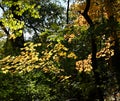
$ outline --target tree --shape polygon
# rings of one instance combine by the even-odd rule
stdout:
[[[73,99],[85,101],[93,101],[98,99],[102,101],[107,97],[114,95],[116,100],[116,95],[119,90],[119,64],[119,34],[117,33],[119,26],[118,9],[114,12],[115,5],[119,5],[119,0],[113,1],[109,1],[93,0],[95,1],[89,0],[79,0],[70,6],[69,16],[77,19],[73,21],[74,23],[67,24],[66,26],[57,22],[59,20],[56,18],[51,20],[47,15],[48,19],[46,23],[44,17],[43,20],[44,26],[42,26],[44,31],[39,28],[39,24],[40,18],[33,18],[32,22],[29,22],[32,17],[27,17],[27,15],[32,14],[27,12],[23,13],[23,21],[26,21],[25,25],[32,25],[29,27],[34,30],[40,29],[34,33],[42,32],[38,37],[40,42],[36,43],[35,41],[31,40],[25,43],[23,48],[21,48],[19,54],[15,56],[10,55],[6,57],[2,57],[0,61],[1,71],[1,75],[7,76],[1,79],[2,82],[7,84],[10,83],[9,79],[15,83],[17,88],[20,87],[18,92],[15,96],[21,96],[22,94],[25,98],[21,97],[22,100],[34,100],[37,98],[42,101],[54,101],[58,100],[63,101],[67,99]],[[11,88],[8,87],[8,93],[4,92],[2,99],[7,99],[8,95],[11,94],[10,97],[12,99],[17,99],[11,95],[15,93]],[[54,10],[59,8],[59,7],[50,2],[51,6],[56,8],[45,12],[47,12],[51,14]],[[33,1],[37,6],[41,3],[38,1]],[[24,81],[26,86],[27,85],[26,89],[22,89],[24,88],[22,84]],[[15,82],[16,79],[19,78],[21,82]],[[41,4],[41,10],[46,8]],[[15,79],[11,79],[11,75],[16,77],[13,78]],[[8,82],[4,81],[7,77]],[[6,88],[1,86],[2,90]],[[50,18],[54,18],[54,16],[50,16]],[[39,12],[40,9],[36,8]],[[3,30],[4,28],[3,24],[2,26]],[[14,87],[11,84],[10,87]],[[23,95],[22,90],[25,93]],[[44,0],[40,2],[45,2]],[[16,29],[19,30],[20,28]],[[79,16],[79,18],[76,17]],[[38,24],[38,26],[35,25]]]
[[[23,47],[25,40],[24,36],[25,32],[29,32],[34,34],[34,40],[38,41],[39,43],[39,33],[43,32],[46,29],[51,29],[55,26],[57,26],[61,24],[64,20],[63,15],[61,13],[64,8],[56,4],[51,2],[50,0],[44,1],[32,1],[34,0],[28,1],[23,1],[25,2],[18,0],[20,1],[14,1],[10,0],[12,1],[5,1],[1,3],[1,8],[3,9],[4,13],[4,15],[2,19],[1,20],[1,26],[2,30],[6,33],[8,38],[5,47],[6,52],[5,52],[7,55],[11,53],[10,52],[14,54],[15,56],[15,53],[19,53],[19,49],[22,47]],[[5,23],[5,18],[7,18],[8,22],[15,22],[13,23]],[[8,47],[12,47],[9,49],[7,47],[8,44]],[[5,10],[5,7],[9,8]],[[7,30],[7,26],[9,29],[11,30]],[[13,50],[16,50],[16,52],[13,52]],[[8,52],[7,50],[12,50]],[[11,38],[10,40],[8,39]],[[41,18],[40,16],[41,14]],[[52,10],[49,10],[50,9]],[[18,27],[15,27],[16,26]]]
[[[94,74],[96,74],[95,77],[98,84],[98,85],[102,85],[98,83],[102,80],[101,79],[100,76],[103,75],[99,73],[103,71],[98,71],[97,67],[102,68],[102,66],[104,65],[100,66],[97,64],[96,63],[100,62],[98,61],[96,55],[97,57],[97,51],[96,49],[100,50],[99,49],[97,43],[96,45],[97,39],[95,38],[102,35],[103,37],[103,34],[106,38],[106,40],[108,40],[107,38],[112,37],[110,39],[109,41],[110,43],[110,47],[109,48],[110,50],[113,49],[115,53],[109,57],[109,61],[108,66],[110,66],[111,63],[112,68],[114,69],[112,70],[109,68],[109,70],[107,70],[112,72],[115,68],[116,67],[117,67],[116,72],[114,73],[120,74],[118,73],[119,70],[117,66],[120,64],[116,62],[118,61],[116,60],[114,61],[114,59],[116,59],[118,59],[119,61],[118,57],[119,59],[119,47],[118,40],[117,36],[119,36],[115,34],[117,30],[116,30],[118,26],[119,25],[115,24],[118,20],[119,21],[118,18],[119,14],[116,12],[118,12],[118,8],[120,8],[116,5],[119,5],[119,1],[118,0],[114,1],[97,1],[96,0],[92,1],[87,0],[86,2],[80,2],[80,4],[76,5],[78,4],[73,5],[73,7],[77,7],[72,10],[78,10],[76,11],[83,15],[87,22],[90,26],[94,27],[90,29],[94,34],[93,33],[92,44],[92,61],[91,59],[93,66],[92,66]],[[113,39],[115,43],[114,45],[112,44],[111,43],[113,43],[112,39]],[[116,57],[113,59],[111,62],[111,58],[114,57]],[[115,26],[111,28],[110,27],[111,25]],[[99,61],[103,61],[104,64],[104,62],[106,60],[101,60]],[[101,23],[101,28],[97,25],[100,25]],[[100,31],[104,29],[107,31]],[[117,8],[116,10],[115,8],[115,4]],[[110,29],[106,30],[106,28],[110,28]],[[112,34],[113,36],[111,37],[111,33],[114,33]],[[102,16],[98,16],[99,15],[100,13]],[[97,5],[97,7],[93,7],[96,5]],[[105,20],[108,19],[108,22]],[[97,19],[95,18],[97,15]],[[98,33],[101,33],[101,35],[99,34]],[[105,9],[102,8],[105,7]],[[93,17],[91,16],[94,15]],[[109,30],[112,29],[111,31]],[[112,65],[112,62],[113,61],[113,63]],[[86,7],[85,5],[86,3]],[[90,5],[91,3],[91,7]],[[101,17],[101,21],[100,19]],[[116,18],[117,20],[115,20]],[[79,21],[81,21],[80,19]],[[113,30],[114,28],[114,32]],[[116,39],[115,37],[116,35]],[[116,82],[115,80],[114,82]],[[103,100],[102,98],[101,100]],[[110,20],[111,19],[113,20]],[[96,32],[97,31],[97,34]],[[113,47],[115,48],[112,48]],[[112,66],[113,65],[114,65],[114,66]],[[116,64],[116,66],[115,65]]]
[[[108,2],[104,4],[107,4],[105,5],[107,10],[108,10],[107,15],[108,13],[109,22],[108,20],[109,26],[109,28],[113,30],[110,31],[110,35],[111,39],[110,41],[114,44],[110,47],[114,50],[114,54],[112,58],[111,56],[112,60],[112,66],[113,70],[115,73],[117,79],[118,85],[119,83],[119,78],[120,80],[119,75],[120,70],[119,69],[119,65],[120,65],[118,60],[120,59],[120,51],[119,46],[120,48],[119,43],[119,38],[117,33],[118,29],[117,31],[118,25],[118,16],[119,18],[118,9],[120,7],[118,7],[120,4],[119,5],[119,0],[114,0],[116,1],[106,1]]]
[[[29,18],[26,14],[24,18],[26,22],[26,26],[27,26],[29,30],[33,29],[34,33],[38,34],[44,31],[46,30],[44,29],[52,29],[51,27],[55,25],[55,23],[58,27],[59,26],[64,22],[64,13],[63,15],[64,8],[55,3],[54,3],[50,0],[47,0],[43,1],[34,1],[36,5],[40,5],[41,6],[38,10],[41,16],[40,19],[36,19],[32,18],[32,21],[30,15]]]
[[[21,47],[23,47],[24,43],[23,31],[25,23],[22,19],[22,15],[26,12],[28,12],[32,15],[31,16],[38,18],[39,17],[38,13],[36,9],[33,8],[35,8],[35,4],[30,4],[30,1],[24,1],[24,2],[20,0],[13,0],[9,1],[2,1],[1,3],[1,7],[4,13],[3,16],[0,21],[1,28],[5,33],[7,36],[7,40],[5,46],[7,51],[6,52],[7,56],[10,53],[13,53],[15,55],[16,53],[17,52],[20,53],[18,52]],[[13,52],[13,50],[17,50],[16,51],[15,53],[15,51]],[[7,49],[9,46],[9,49],[7,50]],[[8,9],[5,9],[6,8]],[[9,50],[9,52],[8,51]]]

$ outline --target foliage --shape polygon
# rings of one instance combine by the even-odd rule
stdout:
[[[5,73],[7,74],[0,73],[0,78],[1,76],[0,81],[1,81],[0,88],[1,86],[0,95],[0,99],[3,100],[12,100],[10,101],[16,100],[20,101],[33,100],[41,99],[41,101],[50,101],[55,97],[50,96],[50,92],[51,88],[47,85],[46,86],[46,82],[50,82],[49,79],[50,78],[46,79],[48,77],[45,77],[45,75],[41,72],[36,71],[38,70],[34,70],[34,73],[33,71],[28,73],[27,75],[15,74],[14,75],[10,73]],[[32,75],[34,76],[31,76]]]
[[[36,40],[30,40],[25,42],[23,47],[22,47],[17,55],[10,54],[7,56],[5,56],[1,53],[6,52],[1,45],[0,50],[0,100],[8,100],[15,101],[13,100],[24,101],[30,101],[34,100],[47,101],[64,101],[68,99],[75,99],[83,101],[94,101],[98,99],[102,101],[107,97],[116,96],[119,92],[119,87],[120,82],[119,73],[119,47],[119,27],[120,27],[118,15],[118,10],[119,0],[115,0],[114,2],[110,2],[106,3],[99,0],[95,0],[90,2],[90,7],[87,16],[92,20],[93,26],[89,25],[88,20],[84,19],[83,13],[89,0],[79,0],[72,5],[71,6],[70,16],[73,21],[71,24],[63,25],[63,21],[61,20],[63,16],[60,12],[64,13],[62,8],[57,5],[49,0],[43,1],[36,1],[32,0],[28,1],[23,1],[19,0],[15,2],[11,1],[13,0],[7,1],[5,0],[2,5],[6,6],[5,12],[1,21],[5,26],[10,29],[11,34],[13,29],[14,30],[10,37],[15,40],[21,38],[13,35],[18,33],[15,31],[19,31],[24,35],[23,29],[28,29],[36,31],[38,33],[32,38]],[[17,5],[19,9],[15,8],[15,15],[20,16],[20,19],[16,19],[12,14],[11,7]],[[0,33],[1,37],[0,44],[8,47],[3,43],[4,42],[3,38],[4,34],[3,32]],[[8,46],[9,52],[11,47],[9,46],[10,42],[8,40]],[[93,63],[93,61],[96,65],[96,69]],[[41,18],[38,17],[40,12]],[[93,57],[93,53],[95,53],[95,57]],[[1,30],[3,27],[1,24]],[[39,31],[41,35],[38,35]],[[93,48],[93,42],[95,46]],[[16,47],[12,49],[16,50]],[[97,49],[94,52],[93,49]],[[115,9],[115,4],[117,6]],[[96,61],[92,60],[96,59]]]
[[[10,33],[12,33],[10,38],[14,38],[13,39],[17,36],[20,36],[22,34],[22,30],[18,30],[23,28],[25,24],[24,25],[24,21],[22,21],[19,19],[15,18],[15,16],[18,16],[20,18],[25,12],[29,12],[27,13],[31,15],[30,16],[34,18],[38,18],[40,17],[39,14],[36,9],[34,9],[36,5],[34,4],[30,4],[30,1],[23,1],[19,0],[15,2],[12,0],[8,1],[4,0],[6,1],[2,1],[2,5],[7,8],[5,9],[6,8],[2,9],[5,11],[3,16],[4,17],[0,19],[0,22],[2,22],[2,24],[6,27],[10,29]],[[15,7],[14,11],[12,11],[12,7]],[[39,9],[39,6],[38,7]]]
[[[64,22],[64,7],[62,7],[58,4],[56,3],[58,3],[57,0],[55,4],[52,0],[43,0],[45,1],[39,0],[41,1],[33,1],[35,4],[39,6],[39,5],[42,6],[38,9],[39,15],[40,13],[40,18],[31,18],[31,16],[28,16],[26,13],[22,16],[24,16],[24,19],[26,27],[26,31],[29,31],[33,33],[34,35],[33,39],[38,42],[39,42],[38,39],[39,41],[38,34],[39,34],[43,32],[47,29],[54,30],[53,26],[54,27],[55,26],[60,27],[64,25],[62,25]]]

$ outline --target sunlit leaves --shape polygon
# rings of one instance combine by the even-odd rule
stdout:
[[[60,69],[60,62],[62,58],[66,59],[67,58],[71,58],[75,59],[78,57],[72,52],[68,52],[68,48],[66,48],[63,44],[59,43],[55,44],[56,45],[50,44],[49,43],[48,48],[52,46],[53,48],[49,50],[45,49],[47,50],[42,51],[41,56],[38,55],[40,54],[36,51],[36,47],[40,47],[42,45],[40,44],[34,44],[30,42],[24,44],[25,47],[20,50],[22,50],[20,55],[16,56],[10,56],[6,57],[1,60],[2,67],[1,68],[3,71],[5,73],[9,71],[14,72],[18,72],[20,73],[25,72],[29,72],[33,70],[35,68],[39,68],[45,72],[61,73],[59,72],[64,70]]]
[[[107,19],[111,16],[114,15],[115,18],[120,21],[119,18],[119,11],[118,9],[120,8],[119,4],[120,6],[120,2],[117,0],[112,1],[112,2],[109,0],[102,1],[100,0],[91,0],[90,3],[91,1],[90,6],[90,8],[88,13],[93,22],[99,22],[103,20],[103,19]],[[81,26],[86,25],[86,22],[84,18],[80,16],[82,15],[79,15],[83,13],[85,9],[86,4],[85,0],[84,2],[82,2],[79,0],[81,2],[77,2],[77,0],[73,5],[72,3],[71,10],[71,17],[75,17],[73,18],[77,20],[75,20],[75,24],[77,23]]]
[[[76,59],[78,57],[74,54],[76,53],[70,52],[72,53],[69,53],[67,57],[70,58]]]
[[[1,64],[2,64],[1,68],[3,71],[5,73],[9,71],[14,72],[26,72],[26,71],[28,72],[34,69],[35,68],[39,68],[43,69],[44,72],[57,72],[55,73],[59,72],[59,68],[58,70],[54,64],[54,62],[50,60],[51,57],[56,51],[53,52],[53,50],[49,51],[45,51],[43,52],[43,56],[39,57],[39,53],[36,51],[35,47],[37,47],[41,45],[41,44],[25,43],[25,48],[22,48],[21,54],[15,57],[14,56],[10,56],[6,57],[1,60]],[[62,49],[66,50],[66,48],[63,48],[65,47],[61,45],[60,49]]]
[[[28,15],[34,18],[40,18],[40,17],[39,13],[37,9],[41,7],[39,6],[37,7],[35,3],[31,4],[30,1],[22,0],[14,1],[12,0],[8,1],[4,0],[6,1],[2,1],[2,3],[0,3],[6,7],[5,10],[5,11],[2,18],[0,20],[5,27],[10,29],[10,32],[9,33],[15,34],[15,37],[18,37],[22,35],[23,34],[23,30],[25,26],[24,26],[25,24],[23,20],[21,19],[23,15],[27,12]]]
[[[54,45],[52,44],[50,44],[49,43],[48,48],[52,46],[50,45],[52,45],[53,48],[51,50],[47,50],[42,52],[43,56],[42,55],[41,61],[43,61],[44,65],[46,64],[45,68],[46,67],[47,67],[46,70],[47,70],[51,69],[52,71],[52,69],[57,72],[59,72],[60,63],[60,59],[62,58],[66,58],[66,55],[68,50],[65,46],[60,43],[58,43]]]
[[[15,2],[16,1],[11,0],[9,1],[2,1],[2,4],[8,7],[8,8],[13,6],[17,6],[16,10],[14,11],[18,16],[22,16],[24,12],[25,13],[27,10],[30,14],[31,12],[31,16],[37,18],[41,17],[39,15],[39,14],[35,8],[40,8],[40,6],[36,6],[36,4],[35,3],[31,4],[30,2],[32,1],[27,1],[19,0]],[[10,10],[10,12],[11,12],[11,11]]]
[[[65,40],[69,40],[68,41],[70,44],[75,37],[75,34],[67,34],[65,35],[64,36]]]
[[[38,58],[39,53],[35,51],[37,50],[33,49],[35,48],[33,47],[40,46],[40,44],[35,44],[35,45],[32,43],[26,43],[25,45],[26,47],[22,49],[21,54],[17,56],[8,56],[2,59],[1,62],[2,66],[1,69],[5,72],[9,70],[9,71],[14,72],[24,72],[33,70],[34,68],[38,68],[38,67],[37,65],[33,65],[37,62],[38,62],[39,59]]]
[[[22,33],[23,31],[22,31],[22,28],[24,27],[24,22],[23,21],[20,21],[12,17],[11,17],[7,19],[6,18],[1,19],[2,23],[4,24],[4,26],[6,26],[7,28],[10,28],[10,33],[14,34],[14,38],[18,36],[21,36]],[[13,35],[10,35],[13,36]],[[12,37],[11,38],[12,38]]]
[[[54,49],[57,50],[62,50],[67,51],[68,50],[63,44],[59,43],[55,45]]]
[[[33,75],[28,75],[34,79],[39,81],[35,82],[31,82],[27,85],[30,92],[34,94],[40,94],[37,92],[41,92],[46,91],[46,89],[54,94],[58,93],[58,92],[62,91],[63,95],[60,92],[60,96],[64,96],[63,90],[64,88],[68,94],[68,91],[71,95],[75,92],[75,96],[80,93],[83,97],[89,101],[88,97],[90,92],[94,92],[95,79],[94,71],[91,60],[92,60],[91,47],[91,39],[90,34],[92,34],[88,32],[94,32],[95,34],[96,43],[98,47],[96,58],[98,62],[98,68],[95,72],[97,72],[98,73],[100,78],[100,82],[107,82],[108,85],[112,81],[111,79],[108,83],[106,79],[107,78],[108,80],[108,75],[112,75],[113,76],[110,70],[107,69],[111,68],[106,66],[110,65],[108,61],[114,56],[114,51],[110,48],[115,45],[115,43],[114,38],[109,37],[109,32],[108,34],[106,30],[112,31],[108,27],[107,23],[101,22],[104,24],[95,23],[95,29],[88,29],[87,30],[88,26],[84,26],[86,23],[83,18],[84,17],[79,16],[79,17],[73,25],[71,24],[67,25],[61,30],[57,24],[50,25],[52,30],[47,30],[39,35],[41,44],[37,44],[30,42],[28,42],[24,44],[24,48],[22,48],[20,54],[12,56],[8,56],[0,60],[0,67],[3,73],[6,73],[11,72],[13,76],[14,75],[13,73],[22,73],[26,76],[28,74],[32,72]],[[11,33],[9,37],[15,39],[16,37],[15,35],[20,35],[16,33],[12,33],[15,32],[22,33],[22,28],[25,28],[24,24],[26,24],[18,19],[14,19],[14,14],[13,16],[11,12],[7,12],[5,13],[9,13],[4,20],[1,20],[7,28],[10,28]],[[17,7],[15,13],[19,16],[20,16],[24,15],[27,11],[27,14],[31,16],[30,18],[31,18],[35,15],[37,15],[33,9],[37,6],[33,4],[33,5],[30,6],[26,4],[25,4],[20,0],[18,0],[20,1],[13,5],[18,5],[18,9]],[[91,15],[92,20],[95,20],[99,18],[98,14],[101,6],[99,2],[95,1],[91,6],[91,10],[89,13],[90,17]],[[84,6],[85,2],[84,2],[80,5],[75,5],[80,12],[80,13],[84,12],[80,9],[84,9],[85,5]],[[36,76],[36,73],[40,74],[41,73],[45,74],[47,77]],[[40,86],[42,88],[40,88],[35,85],[43,83],[43,81],[47,81],[48,82],[44,82],[44,84]],[[54,88],[54,91],[53,91],[45,86],[47,85]],[[104,84],[101,84],[96,86],[103,87],[106,85]],[[110,38],[111,39],[106,40],[106,36]],[[11,7],[11,5],[7,4],[5,4],[9,7]],[[43,94],[42,98],[44,98],[45,97],[43,96],[47,94]],[[26,3],[30,2],[26,0],[25,3]],[[83,21],[80,24],[79,21]],[[24,8],[23,10],[20,8]],[[19,9],[21,10],[19,13]],[[112,24],[114,24],[113,21]],[[70,92],[71,90],[72,94]],[[60,89],[63,88],[62,90]]]
[[[91,55],[89,55],[87,59],[81,60],[76,62],[76,69],[80,72],[88,72],[88,74],[91,70],[92,72],[91,59]]]
[[[59,77],[61,81],[62,82],[70,78],[72,76],[65,76],[63,75]]]
[[[97,59],[104,58],[105,60],[105,61],[110,59],[111,57],[112,55],[113,57],[114,53],[113,49],[109,48],[113,45],[115,44],[113,44],[111,45],[109,41],[110,41],[109,38],[108,39],[105,44],[105,47],[101,49],[101,50],[97,52],[96,57]],[[90,53],[87,58],[87,59],[76,61],[76,69],[80,72],[87,72],[88,73],[92,71],[92,66],[91,57],[92,57]]]

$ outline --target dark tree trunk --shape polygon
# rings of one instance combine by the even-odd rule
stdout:
[[[92,65],[94,74],[96,89],[96,95],[92,95],[97,97],[95,98],[100,100],[98,101],[104,101],[103,94],[103,92],[101,88],[100,89],[101,84],[100,80],[100,76],[99,72],[97,72],[98,67],[97,62],[96,54],[97,52],[97,46],[96,42],[95,33],[92,31],[94,31],[94,27],[95,27],[92,20],[91,19],[88,14],[89,9],[90,7],[90,3],[91,1],[90,0],[86,0],[86,7],[83,13],[82,14],[90,26],[91,30],[90,35],[91,33],[91,38],[92,52],[92,57],[91,62],[92,60]]]
[[[14,47],[20,48],[24,46],[24,37],[22,32],[21,36],[18,37],[13,40],[11,39],[13,47],[16,48]],[[20,21],[21,21],[22,16],[16,14],[15,11],[17,10],[17,6],[19,8],[19,5],[11,5],[13,6],[9,9],[11,10],[14,17],[16,19]],[[14,2],[17,2],[19,0],[14,0]],[[16,31],[22,30],[24,29],[19,29]],[[15,31],[14,33],[16,33]],[[19,10],[20,9],[18,9],[18,10]]]
[[[70,0],[68,0],[67,3],[67,9],[66,20],[67,25],[69,22],[69,6]]]
[[[14,40],[13,38],[9,38],[10,34],[9,36],[8,33],[6,33],[5,29],[4,31],[7,35],[7,40],[5,44],[5,50],[6,54],[5,52],[6,55],[12,54],[10,55],[15,55],[19,54],[20,50],[20,47],[21,49],[24,45],[24,38],[23,33],[19,36],[17,36]],[[19,9],[19,5],[13,5],[8,9],[10,9],[12,13],[14,18],[17,20],[22,21],[21,18],[22,16],[17,15],[15,12],[17,9],[18,7]],[[18,29],[14,31],[13,34],[14,34],[20,30],[24,30],[22,29]],[[14,0],[14,2],[17,2],[19,0]]]
[[[21,36],[16,37],[18,38],[13,39],[11,38],[10,40],[10,33],[8,29],[7,31],[7,29],[1,21],[0,23],[1,29],[4,31],[7,36],[7,40],[4,46],[5,54],[6,55],[11,55],[9,54],[14,55],[12,54],[16,55],[14,54],[19,53],[21,47],[22,48],[24,45],[24,37],[22,32]],[[14,18],[20,21],[23,21],[20,19],[23,17],[18,15],[14,12],[17,10],[17,6],[19,9],[19,5],[13,5],[8,9],[10,9],[12,13]],[[17,2],[19,0],[14,0],[14,2]],[[19,29],[16,31],[22,30],[24,29]],[[14,31],[13,34],[17,32],[15,31]]]
[[[112,58],[112,64],[113,68],[112,66],[114,73],[115,71],[116,78],[119,86],[120,84],[120,52],[119,39],[117,35],[117,29],[116,31],[117,24],[117,20],[112,16],[109,17],[110,29],[112,29],[111,32],[111,36],[113,40],[110,40],[113,42],[110,42],[115,44],[111,47],[114,51],[114,55],[110,58]]]

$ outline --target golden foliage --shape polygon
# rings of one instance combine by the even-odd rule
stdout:
[[[91,70],[92,72],[92,65],[91,67],[92,62],[91,61],[92,56],[90,53],[87,58],[87,59],[76,61],[76,69],[80,72],[88,72],[88,74]],[[103,48],[98,52],[97,51],[96,58],[100,58],[104,57],[106,59],[104,60],[109,60],[111,57],[112,56],[114,55],[114,51],[111,49],[110,48],[113,44],[111,46],[110,42],[111,40],[109,37],[105,44],[105,47]]]
[[[65,40],[68,40],[68,44],[69,42],[70,44],[75,37],[75,34],[67,34],[65,35],[64,36]]]
[[[37,50],[33,49],[38,46],[40,46],[40,44],[35,44],[35,45],[32,43],[26,43],[25,45],[26,47],[22,49],[21,54],[17,56],[8,56],[4,58],[1,60],[0,59],[1,67],[2,71],[4,72],[8,71],[15,72],[26,72],[26,71],[28,72],[34,69],[34,68],[38,68],[37,64],[35,63],[39,61],[38,57],[39,53],[35,51]]]
[[[97,51],[97,56],[95,57],[99,58],[104,57],[106,59],[104,60],[109,60],[112,55],[113,57],[114,53],[113,49],[110,49],[110,47],[114,44],[110,44],[107,39],[106,46],[107,47],[102,48],[98,53]]]
[[[62,82],[69,79],[71,76],[65,76],[63,75],[59,77],[61,81]]]
[[[70,58],[77,59],[77,57],[74,52],[70,52],[67,57]]]
[[[74,24],[80,26],[88,26],[88,24],[84,17],[81,15],[80,15],[74,20]]]
[[[60,73],[60,71],[64,71],[64,70],[59,68],[60,60],[62,58],[66,58],[66,57],[70,58],[74,58],[75,60],[76,56],[72,51],[69,55],[67,52],[68,52],[68,48],[66,48],[63,44],[59,43],[58,43],[54,45],[50,43],[47,47],[49,48],[47,49],[45,49],[45,50],[41,52],[41,56],[36,50],[36,47],[40,46],[42,44],[34,44],[30,42],[24,44],[25,47],[21,49],[21,51],[20,55],[16,56],[8,56],[4,58],[1,60],[0,61],[1,70],[5,73],[9,72],[16,73],[14,72],[24,73],[32,71],[34,69],[38,68],[45,72],[45,73],[50,72],[52,72],[56,74],[56,73]],[[54,47],[52,48],[49,47]]]
[[[76,69],[80,72],[90,72],[92,70],[91,61],[91,55],[89,55],[87,59],[76,61]]]
[[[108,16],[108,19],[110,16],[114,16],[119,22],[120,20],[120,1],[118,0],[113,0],[112,2],[109,0],[105,0],[104,2],[105,10]]]
[[[112,2],[109,0],[103,0],[105,1],[101,0],[91,0],[91,3],[90,8],[88,13],[90,17],[93,21],[98,21],[102,19],[102,18],[106,18],[107,20],[110,16],[114,16],[119,22],[120,20],[120,1],[118,0],[113,0]],[[71,17],[75,17],[76,19],[74,20],[75,24],[78,24],[80,26],[87,26],[85,25],[89,26],[88,25],[84,18],[80,14],[84,12],[86,4],[86,2],[75,2],[75,3],[71,5],[71,10],[72,14],[71,12]]]

